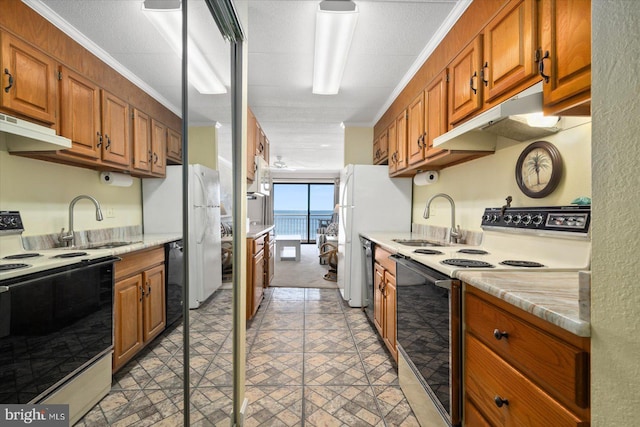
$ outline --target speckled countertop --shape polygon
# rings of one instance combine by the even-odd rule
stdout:
[[[141,250],[162,245],[166,243],[182,239],[182,234],[166,233],[168,234],[144,234],[135,238],[136,237],[130,239],[136,243],[109,249],[112,255],[116,256]]]
[[[455,273],[455,277],[477,288],[581,337],[590,337],[590,323],[588,319],[589,304],[580,302],[579,294],[580,284],[578,272],[483,271],[474,270]],[[413,233],[366,232],[362,234],[376,243],[390,250],[412,258],[416,261],[421,262],[412,255],[413,249],[394,242],[393,238],[406,239],[426,238],[424,235]],[[438,236],[426,236],[436,241]]]
[[[274,227],[274,225],[256,224],[251,224],[250,227],[249,231],[247,233],[247,238],[255,238],[260,236],[271,231]]]

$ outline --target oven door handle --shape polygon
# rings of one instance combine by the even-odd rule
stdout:
[[[411,260],[411,259],[399,254],[394,254],[389,257],[397,263],[417,274],[427,279],[436,286],[450,291],[454,280],[452,279],[438,279],[430,275],[428,272],[416,267],[416,262]]]

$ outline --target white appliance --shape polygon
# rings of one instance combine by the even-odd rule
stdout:
[[[343,297],[352,307],[361,307],[364,300],[364,288],[361,248],[359,237],[359,232],[386,231],[411,232],[412,194],[412,178],[388,178],[388,166],[362,165],[348,165],[340,174],[339,224],[338,243],[338,286]]]
[[[198,164],[188,165],[188,228],[189,308],[196,309],[222,284],[221,259],[220,204],[219,172]],[[166,176],[165,180],[149,179],[143,180],[143,225],[145,233],[182,233],[182,165],[166,166]]]

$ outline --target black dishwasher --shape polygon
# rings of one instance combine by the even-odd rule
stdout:
[[[177,321],[182,318],[183,310],[183,277],[184,271],[183,248],[182,240],[171,242],[165,244],[165,258],[166,280],[165,286],[166,304],[166,327],[168,327]]]
[[[374,268],[374,250],[375,244],[364,237],[360,236],[360,240],[361,244],[363,261],[362,263],[363,269],[362,304],[363,309],[370,322],[374,323],[374,278],[373,274]]]

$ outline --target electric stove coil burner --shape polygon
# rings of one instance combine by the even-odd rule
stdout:
[[[544,265],[536,262],[519,260],[506,260],[501,262],[500,263],[500,264],[510,266],[518,267],[533,268],[540,267],[544,267]]]
[[[448,259],[441,261],[444,265],[445,264],[458,267],[469,268],[495,268],[492,264],[482,261],[466,259]]]
[[[20,254],[9,255],[4,257],[3,258],[3,259],[10,260],[19,259],[23,259],[41,256],[41,254],[37,253],[22,253]]]
[[[431,249],[418,249],[414,250],[414,253],[420,254],[431,255],[439,255],[443,254],[442,252],[437,250]]]
[[[490,253],[485,250],[477,249],[461,249],[456,252],[460,253],[469,254],[482,255],[486,255]]]
[[[66,253],[53,256],[52,258],[69,258],[87,255],[87,252],[68,252],[70,253]]]
[[[9,264],[4,264],[0,265],[0,271],[8,271],[23,268],[30,267],[30,265],[29,264],[19,263],[13,263]]]

